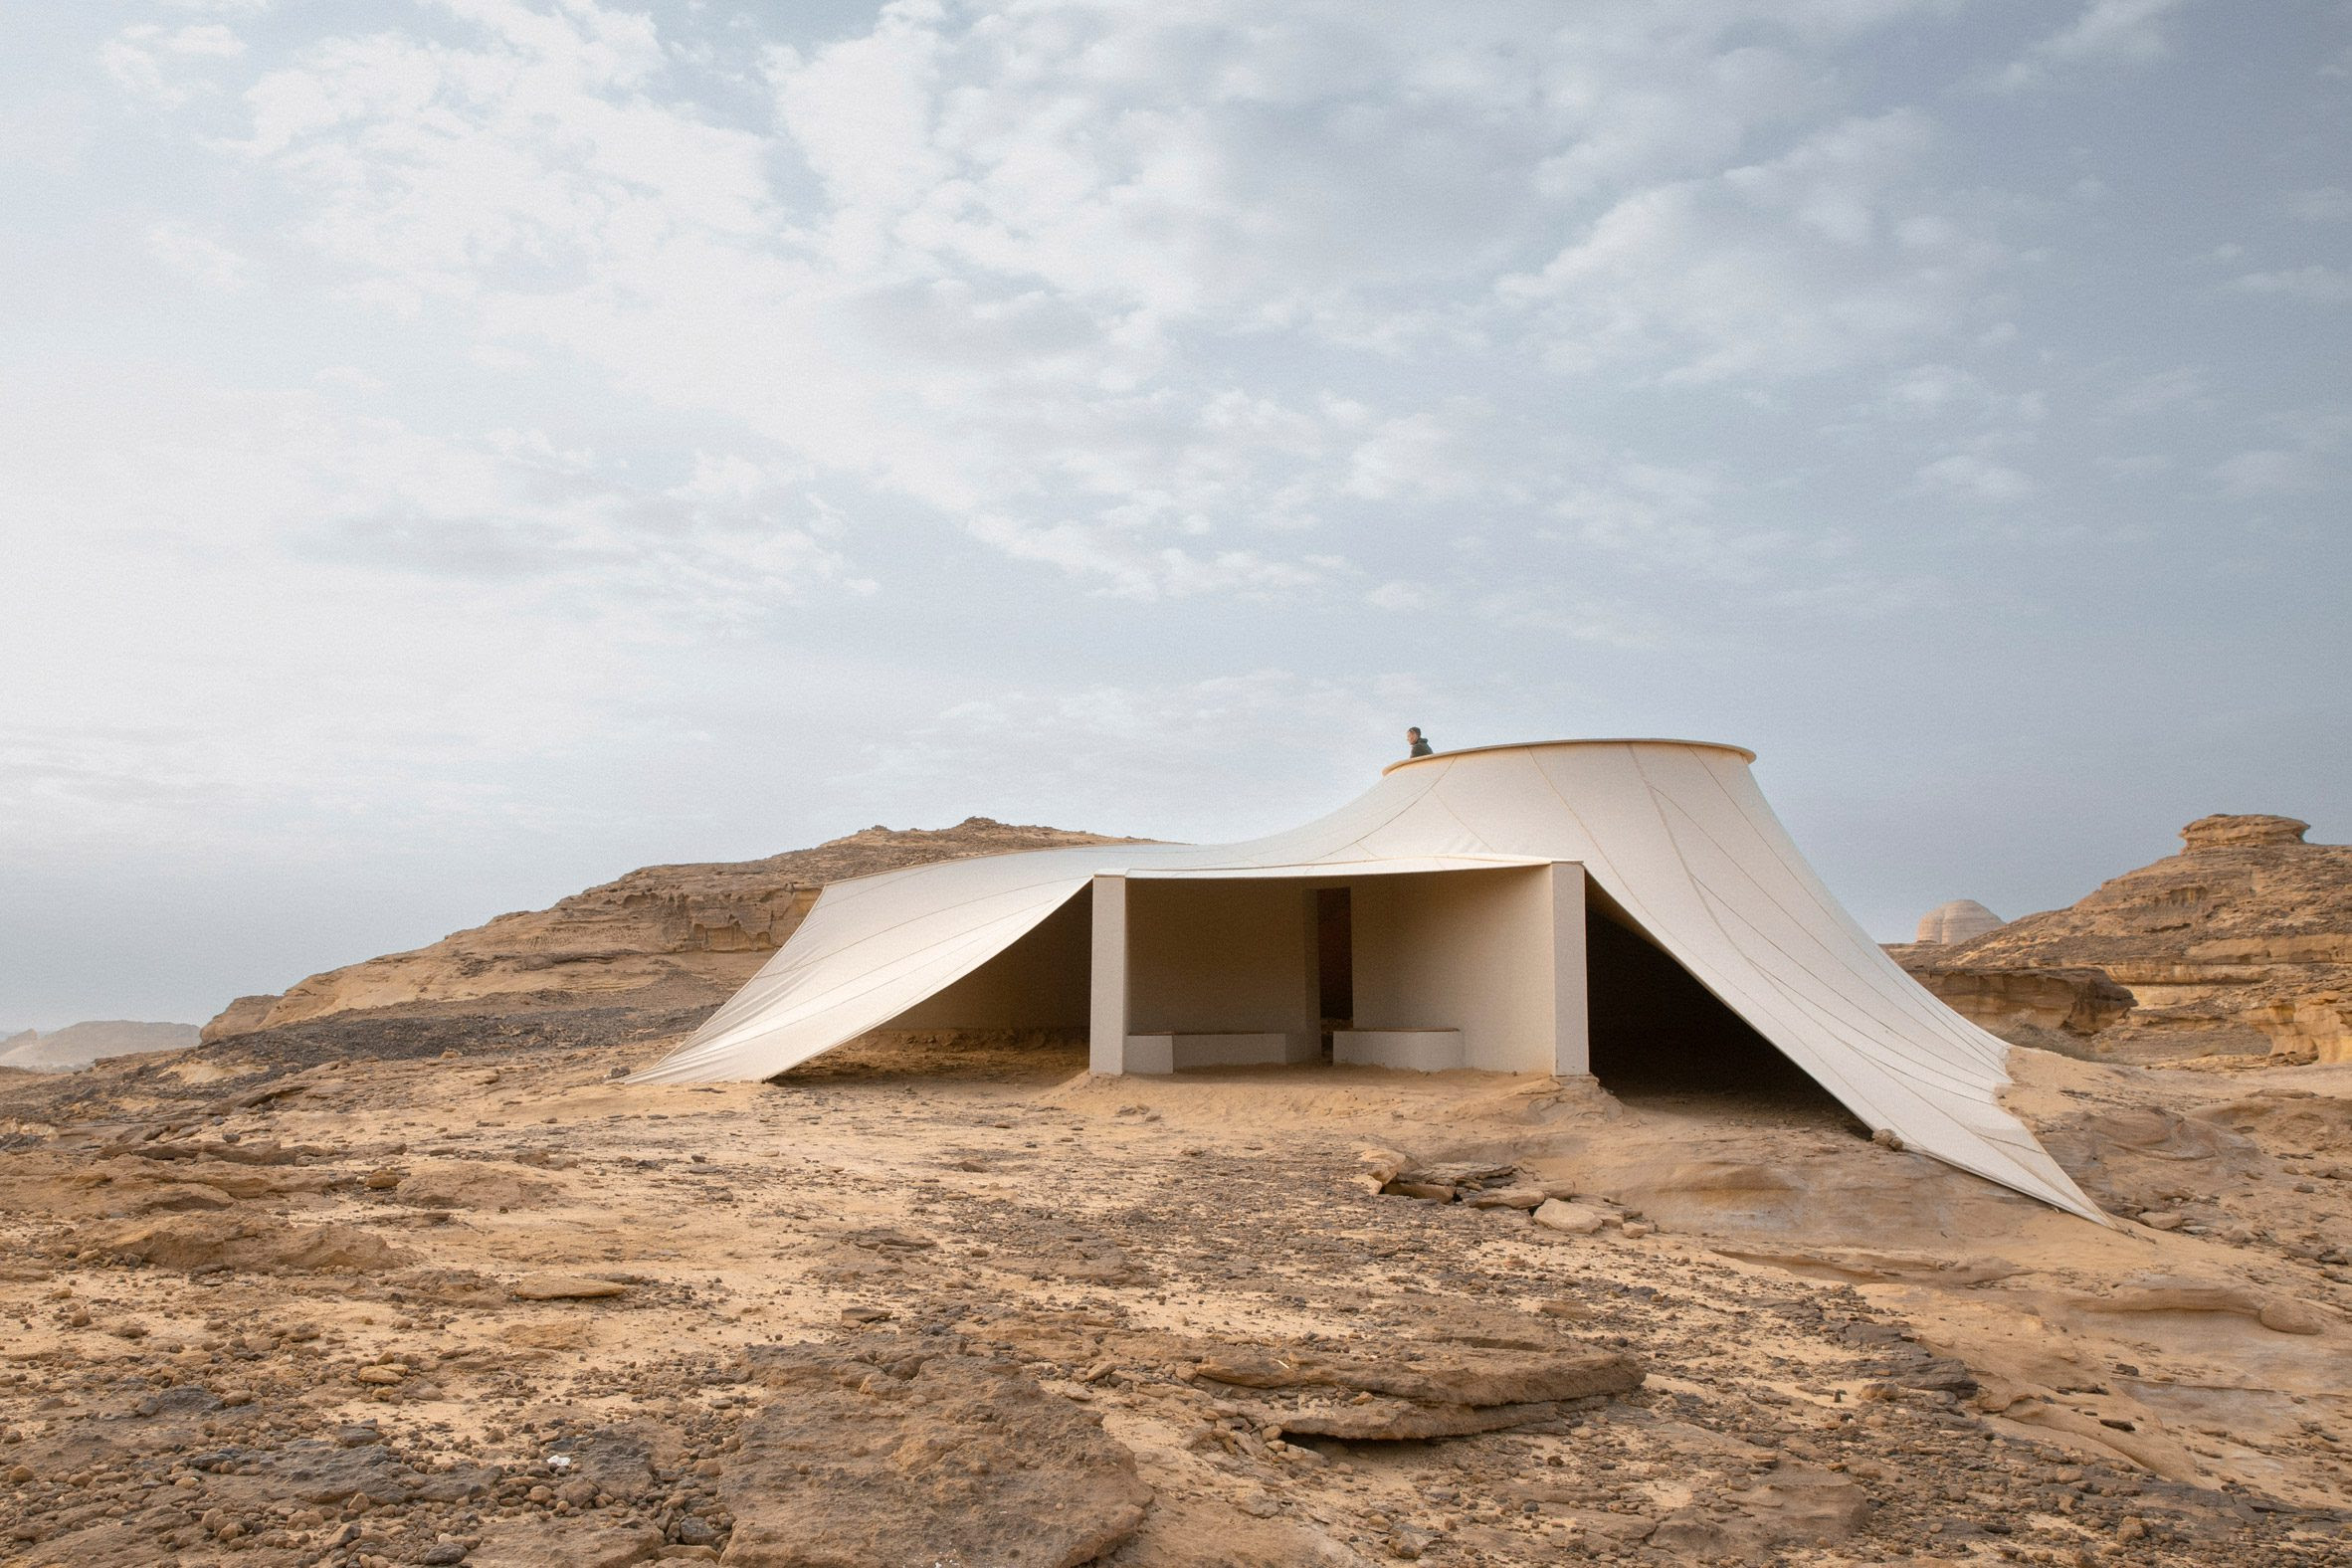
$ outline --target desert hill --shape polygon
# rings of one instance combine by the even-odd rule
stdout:
[[[2216,815],[2186,825],[2182,852],[2112,880],[2067,908],[2029,915],[1962,942],[1913,944],[1893,949],[1906,968],[1951,1006],[2013,1041],[2130,1059],[2275,1052],[2329,1063],[2352,1061],[2352,846],[2306,844],[2307,823],[2272,815]]]
[[[940,830],[897,830],[878,826],[807,849],[740,863],[702,863],[648,867],[561,900],[547,909],[505,914],[422,948],[386,955],[308,977],[282,994],[239,998],[203,1029],[207,1042],[336,1020],[345,1035],[357,1029],[427,1047],[453,1032],[437,1022],[499,1016],[514,1028],[570,1043],[684,1029],[732,994],[796,928],[825,884],[940,860],[1117,841],[1093,834],[974,818]]]
[[[0,1067],[36,1071],[62,1071],[79,1069],[103,1058],[181,1049],[198,1043],[197,1025],[113,1020],[80,1022],[44,1035],[30,1030],[0,1039]]]

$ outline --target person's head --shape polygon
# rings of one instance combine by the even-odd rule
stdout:
[[[1412,742],[1419,742],[1422,738],[1422,731],[1419,726],[1409,726],[1407,733],[1407,739]]]

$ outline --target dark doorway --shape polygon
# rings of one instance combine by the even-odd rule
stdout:
[[[1676,962],[1639,933],[1613,905],[1594,899],[1587,906],[1587,950],[1592,1071],[1606,1088],[1619,1095],[1736,1093],[1742,1097],[1838,1108],[1832,1096]]]
[[[1315,889],[1314,895],[1319,1008],[1326,1051],[1330,1044],[1329,1036],[1331,1029],[1351,1027],[1353,1018],[1352,935],[1352,908],[1350,888],[1344,886]]]

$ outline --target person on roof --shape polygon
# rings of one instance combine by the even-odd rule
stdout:
[[[1405,734],[1409,744],[1409,756],[1415,758],[1433,755],[1435,750],[1425,738],[1419,726],[1410,726]]]

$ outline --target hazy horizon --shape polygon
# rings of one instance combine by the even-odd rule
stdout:
[[[1231,840],[1296,823],[1359,793],[1420,723],[1440,747],[1579,735],[1678,735],[1752,746],[1763,790],[1832,887],[1881,940],[1957,896],[2014,919],[2176,850],[2179,826],[2209,812],[2280,812],[2352,841],[2352,4],[2297,0],[2250,11],[2205,0],[1599,0],[1585,5],[814,4],[755,18],[689,2],[159,0],[2,15],[0,530],[14,572],[0,631],[0,1032],[99,1019],[202,1021],[229,1000],[553,900],[648,863],[753,859],[859,830],[988,817],[1157,838]]]

